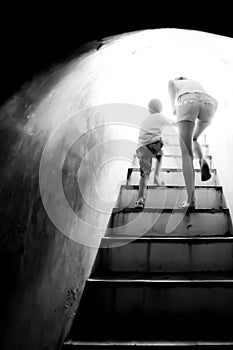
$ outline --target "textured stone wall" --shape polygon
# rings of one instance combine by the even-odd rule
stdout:
[[[105,142],[111,139],[111,128],[105,126],[105,117],[101,110],[95,110],[91,104],[93,92],[90,87],[91,81],[95,80],[88,56],[83,58],[38,77],[26,86],[2,107],[0,116],[1,120],[0,131],[1,148],[0,215],[0,257],[1,287],[1,343],[4,343],[4,349],[57,349],[62,343],[70,327],[84,287],[86,278],[89,276],[101,237],[104,233],[114,201],[110,201],[106,206],[104,202],[97,208],[100,201],[96,188],[101,190],[106,199],[111,197],[111,188],[115,189],[117,183],[122,179],[120,170],[116,174],[116,167],[105,167],[102,171],[96,172],[104,156],[114,157],[114,144],[105,146]],[[69,213],[65,213],[64,202],[56,189],[55,172],[62,173],[62,184],[67,202],[71,209]],[[45,165],[41,175],[44,185],[44,203],[41,196],[39,177],[42,156],[45,152]],[[58,226],[46,209],[46,204],[58,214]],[[92,155],[91,150],[103,143]],[[76,141],[69,145],[71,137]],[[95,227],[100,228],[96,235]]]

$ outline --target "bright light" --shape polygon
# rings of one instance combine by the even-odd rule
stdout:
[[[71,116],[80,111],[80,100],[84,101],[82,108],[109,103],[127,103],[147,107],[148,101],[154,97],[160,98],[163,104],[163,113],[171,119],[175,119],[172,113],[167,86],[169,80],[177,76],[182,75],[199,80],[210,94],[217,98],[219,105],[215,125],[223,128],[222,118],[223,112],[228,120],[226,131],[233,130],[233,119],[231,115],[233,95],[232,89],[233,69],[233,39],[213,34],[196,31],[176,29],[155,29],[129,33],[106,39],[106,43],[98,51],[94,51],[77,60],[72,62],[68,73],[61,80],[60,85],[55,87],[53,98],[57,100],[57,106],[50,106],[50,96],[43,100],[39,107],[41,112],[40,125],[44,125],[44,129],[52,129]],[[32,118],[31,123],[37,123],[36,119]],[[51,113],[54,113],[54,118],[51,118]],[[49,121],[46,115],[50,114]],[[50,110],[54,107],[54,112]]]
[[[114,38],[101,49],[93,63],[93,69],[97,69],[98,73],[98,78],[95,84],[95,101],[100,104],[115,102],[123,102],[141,105],[146,107],[150,98],[157,97],[161,99],[164,107],[163,111],[170,119],[174,118],[171,112],[170,102],[167,88],[168,80],[172,79],[177,76],[182,75],[199,80],[210,94],[214,95],[219,100],[219,110],[222,109],[229,98],[228,96],[231,91],[233,52],[233,39],[223,37],[207,33],[193,31],[174,29],[162,29],[158,30],[147,30]]]

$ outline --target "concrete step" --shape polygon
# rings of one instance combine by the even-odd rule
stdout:
[[[145,206],[153,208],[170,208],[174,207],[183,202],[187,198],[187,194],[186,187],[182,186],[165,186],[147,185],[146,201]],[[196,186],[195,190],[196,196],[196,208],[207,208],[209,209],[214,208],[218,209],[226,206],[224,200],[221,186]],[[121,185],[120,192],[116,203],[116,207],[122,208],[129,207],[134,207],[134,204],[138,197],[139,185]]]
[[[192,348],[199,349],[215,349],[228,348],[233,347],[233,342],[227,341],[229,342],[220,342],[216,341],[212,342],[204,341],[172,341],[130,341],[132,342],[124,341],[80,341],[66,341],[62,348],[63,350],[67,349],[71,349],[75,347],[82,349],[108,349],[114,349],[119,348],[128,349],[132,349],[138,348],[144,350],[152,350],[150,349],[163,350],[168,348],[177,349],[183,349],[183,350]]]
[[[182,167],[182,156],[180,155],[166,155],[166,153],[163,157],[162,162],[162,166],[165,168],[177,169],[181,169]],[[214,163],[211,155],[207,155],[206,159],[211,169],[214,168]],[[193,162],[195,170],[196,169],[200,169],[199,160],[200,159],[194,158]],[[139,161],[137,158],[135,161],[135,166],[136,164],[139,168]],[[153,167],[154,167],[156,160],[154,157],[152,163]]]
[[[195,209],[187,211],[180,209],[158,209],[146,208],[142,211],[138,211],[137,209],[126,208],[122,210],[118,208],[114,208],[110,218],[109,224],[105,234],[108,236],[135,236],[139,237],[143,235],[146,236],[162,236],[166,235],[173,236],[216,236],[229,235],[231,231],[231,221],[228,209]]]
[[[233,311],[233,279],[229,276],[216,276],[211,279],[207,276],[201,276],[194,278],[178,276],[174,278],[170,276],[158,277],[153,277],[149,279],[142,278],[122,277],[112,279],[111,277],[101,278],[91,278],[87,280],[79,311],[76,316],[69,336],[70,340],[122,340],[134,340],[136,335],[137,340],[182,341],[192,340],[209,341],[233,341],[232,325]]]
[[[233,237],[197,237],[199,238],[191,237],[185,238],[177,237],[173,238],[169,237],[164,238],[158,237],[149,238],[143,237],[138,239],[135,237],[103,237],[101,244],[104,248],[99,250],[97,259],[98,263],[97,269],[95,273],[99,274],[103,273],[104,275],[122,272],[127,273],[140,272],[145,274],[152,273],[198,272],[203,271],[229,271],[233,270]]]
[[[163,149],[164,155],[181,155],[181,149],[180,144],[165,142]],[[206,156],[210,155],[210,151],[209,146],[208,144],[203,144],[201,145],[202,149],[203,155]]]
[[[174,131],[176,132],[172,132],[164,133],[163,135],[163,139],[166,145],[167,144],[174,144],[179,145],[179,137],[178,132]],[[202,144],[208,144],[208,141],[206,135],[201,135],[198,140],[199,143]]]
[[[181,148],[179,144],[172,144],[168,142],[164,144],[163,149],[164,154],[169,155],[181,155]],[[208,144],[203,144],[201,145],[202,149],[203,155],[206,156],[210,155],[210,151],[209,146]]]
[[[171,186],[173,185],[178,186],[176,185],[184,186],[185,184],[182,169],[176,169],[164,168],[164,166],[161,170],[160,175],[160,179],[164,184],[165,185]],[[201,185],[209,186],[216,186],[220,185],[218,177],[216,172],[216,168],[211,170],[211,175],[212,175],[210,180],[203,182],[201,180],[201,176],[200,169],[196,169],[195,172],[195,185],[198,186],[203,186]],[[139,167],[130,167],[129,169],[128,167],[127,178],[127,182],[128,186],[130,184],[135,185],[139,184],[140,175],[140,171]],[[154,168],[152,168],[148,184],[153,184],[154,170]]]

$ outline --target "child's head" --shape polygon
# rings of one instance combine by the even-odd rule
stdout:
[[[156,113],[160,113],[162,110],[162,104],[160,100],[155,98],[156,99],[151,99],[148,104],[148,108],[151,114]]]

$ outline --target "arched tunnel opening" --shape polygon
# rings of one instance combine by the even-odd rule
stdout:
[[[233,166],[231,150],[233,146],[232,127],[233,96],[231,86],[233,71],[233,43],[231,38],[204,32],[165,28],[143,30],[106,38],[86,46],[81,53],[70,61],[54,67],[51,72],[40,75],[28,83],[2,106],[0,111],[1,127],[1,170],[1,249],[0,258],[2,281],[1,301],[3,301],[0,339],[4,349],[60,349],[68,334],[79,305],[86,281],[90,274],[101,240],[105,233],[111,213],[117,199],[120,186],[126,180],[126,173],[134,155],[140,124],[146,114],[148,101],[156,96],[162,100],[164,114],[173,119],[167,88],[168,81],[179,75],[183,75],[201,81],[208,91],[218,99],[219,105],[215,120],[208,131],[209,141],[229,208],[233,212],[233,188],[230,171]]]

